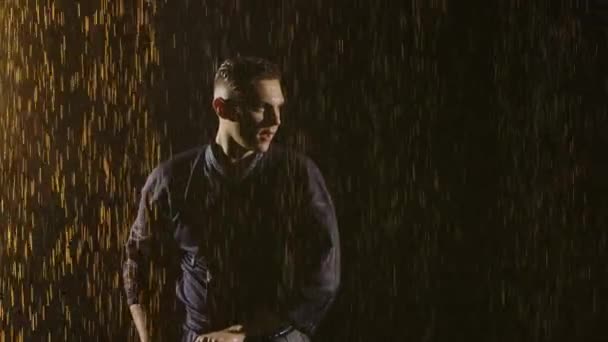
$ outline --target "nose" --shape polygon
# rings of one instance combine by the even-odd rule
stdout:
[[[266,116],[267,122],[271,125],[275,125],[277,126],[281,124],[280,111],[281,110],[277,107],[271,107],[273,108],[269,108],[266,112]]]

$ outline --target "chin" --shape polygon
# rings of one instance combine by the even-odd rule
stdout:
[[[257,150],[260,152],[265,152],[269,149],[270,143],[260,143],[259,145],[258,143]]]
[[[241,145],[249,150],[253,150],[259,152],[266,152],[269,148],[273,140],[272,137],[269,139],[265,139],[261,137],[257,136],[244,141],[246,143]]]
[[[257,150],[259,152],[266,152],[269,148],[271,142],[264,142],[258,141],[256,145],[255,146],[255,150]]]

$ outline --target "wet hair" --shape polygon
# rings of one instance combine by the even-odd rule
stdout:
[[[237,99],[241,101],[247,101],[255,99],[255,92],[253,86],[254,81],[269,79],[276,79],[280,80],[281,74],[279,67],[275,64],[263,58],[247,56],[240,56],[225,60],[220,66],[215,74],[214,85],[214,98],[221,97],[233,99]]]

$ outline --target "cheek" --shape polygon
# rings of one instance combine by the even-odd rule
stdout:
[[[257,135],[257,130],[254,124],[252,123],[242,123],[239,127],[239,132],[238,134],[244,139],[248,141],[253,140],[251,139],[256,139]]]
[[[243,133],[248,134],[246,135],[254,136],[257,134],[258,128],[263,119],[263,115],[254,115],[252,114],[246,118],[246,120],[241,126]]]
[[[263,121],[264,117],[264,113],[262,112],[255,112],[251,114],[251,118],[252,122],[256,125],[260,124]]]
[[[242,126],[250,127],[254,127],[258,125],[263,119],[263,113],[259,114],[254,112],[249,112],[242,116],[241,123]]]

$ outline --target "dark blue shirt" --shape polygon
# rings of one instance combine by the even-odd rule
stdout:
[[[153,252],[151,242],[162,233],[169,232],[172,239],[161,243],[174,243],[181,252],[180,263],[181,273],[176,282],[176,294],[186,311],[184,324],[191,330],[201,333],[222,329],[232,324],[253,320],[259,310],[269,310],[299,330],[312,335],[334,300],[340,284],[340,254],[339,235],[334,206],[321,173],[313,161],[306,156],[273,143],[266,152],[253,154],[250,165],[237,176],[228,174],[218,159],[222,153],[218,144],[209,144],[183,152],[159,164],[149,175],[142,189],[137,217],[131,227],[128,240],[125,245],[126,257],[123,264],[123,278],[128,304],[138,303],[139,292],[143,287],[147,261]]]

